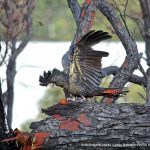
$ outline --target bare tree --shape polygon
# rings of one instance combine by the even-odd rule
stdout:
[[[142,24],[141,22],[138,24],[141,32],[141,36],[142,35],[145,42],[145,49],[147,65],[150,67],[150,1],[146,0],[139,0],[140,2],[140,4],[143,16],[142,17],[142,22],[143,20]],[[146,85],[147,89],[147,98],[149,102],[150,100],[150,68],[148,68],[146,72],[147,72],[146,79],[147,77],[147,87]]]
[[[7,130],[5,122],[5,116],[4,109],[2,101],[2,94],[1,85],[1,81],[0,84],[0,140],[7,138],[7,133],[6,135]],[[0,147],[2,150],[3,147],[0,143]],[[5,149],[8,149],[8,145],[4,146],[7,148]]]
[[[32,18],[33,4],[33,0],[13,1],[15,0],[4,0],[0,1],[0,6],[1,10],[0,21],[1,27],[3,30],[1,34],[2,39],[5,41],[5,46],[3,46],[1,57],[0,65],[6,65],[7,69],[6,70],[6,74],[7,90],[4,95],[3,98],[5,98],[5,102],[7,109],[7,119],[9,127],[10,128],[11,128],[12,118],[13,105],[14,97],[14,86],[16,71],[16,60],[18,56],[23,50],[32,37]]]

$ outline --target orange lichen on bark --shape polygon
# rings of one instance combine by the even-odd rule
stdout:
[[[83,26],[82,33],[86,33],[87,29],[88,28],[84,27]]]
[[[58,114],[54,114],[56,115],[52,115],[53,118],[59,121],[65,120],[66,119],[62,116]]]
[[[69,119],[65,121],[62,121],[60,124],[60,129],[63,129],[61,130],[65,129],[70,131],[74,131],[79,129],[79,125],[80,123],[78,121]]]
[[[63,130],[64,129],[71,131],[74,131],[79,129],[79,122],[76,120],[70,119],[66,119],[60,115],[56,114],[58,115],[54,115],[52,116],[53,118],[58,120],[59,122],[60,120],[60,124],[59,128]]]
[[[95,15],[95,11],[92,11],[91,14],[90,27],[91,28],[92,28]]]
[[[124,63],[121,65],[127,68],[128,66],[128,61],[125,59]]]
[[[59,100],[58,104],[63,105],[67,105],[69,103],[67,99],[64,98]]]
[[[46,138],[50,136],[50,133],[48,132],[49,133],[45,132],[38,132],[34,134],[34,136],[32,144],[33,149],[36,149],[42,147],[41,145],[42,145],[45,139]]]
[[[88,126],[92,123],[91,122],[87,117],[86,113],[83,113],[79,114],[77,118],[73,119],[69,119],[71,118],[65,120],[61,120],[60,123],[60,129],[63,129],[61,130],[65,129],[70,131],[74,131],[79,130],[80,123],[85,124],[83,125]]]
[[[43,132],[31,133],[19,131],[20,130],[16,129],[12,132],[17,135],[14,137],[2,140],[1,142],[7,142],[15,140],[19,142],[20,145],[21,143],[21,149],[19,150],[35,150],[41,147],[42,147],[42,145],[45,139],[46,138],[50,136],[50,132]]]
[[[86,3],[89,5],[91,2],[91,0],[86,0]]]
[[[80,114],[79,114],[78,118],[77,118],[80,122],[86,126],[88,126],[92,123],[91,122],[88,118],[86,113],[82,113]]]
[[[80,41],[81,37],[77,36],[76,40],[76,44],[77,43]]]
[[[112,104],[113,100],[112,98],[108,98],[105,100],[107,105],[108,103],[109,105]]]
[[[32,146],[32,135],[29,133],[20,131],[17,129],[16,129],[12,132],[17,135],[14,137],[13,137],[6,139],[5,139],[0,142],[7,142],[16,140],[17,141],[22,145],[21,150],[33,150],[31,146]]]
[[[84,17],[85,13],[85,10],[82,10],[81,17]]]
[[[6,142],[16,140],[20,142],[22,144],[26,142],[27,140],[31,135],[30,135],[25,132],[20,131],[17,129],[16,129],[12,132],[17,135],[14,137],[13,137],[6,139],[2,140],[2,142]]]

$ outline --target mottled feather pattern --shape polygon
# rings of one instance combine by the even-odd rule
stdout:
[[[47,85],[48,82],[54,83],[59,86],[64,88],[64,89],[67,93],[66,97],[70,96],[68,95],[79,96],[89,97],[98,96],[106,96],[110,97],[114,96],[118,96],[126,93],[128,91],[123,91],[119,89],[115,88],[112,89],[108,88],[102,88],[99,86],[101,81],[101,72],[102,62],[101,64],[102,57],[106,57],[110,54],[108,52],[100,51],[96,51],[91,48],[94,45],[104,40],[109,39],[112,37],[106,32],[101,31],[103,30],[97,31],[92,30],[84,36],[82,37],[80,41],[73,45],[71,47],[70,51],[67,52],[63,57],[62,63],[64,67],[64,69],[63,73],[59,72],[55,75],[55,70],[51,73],[50,78],[45,74],[43,74],[45,75],[40,77],[40,81],[45,83],[40,84],[42,85]]]
[[[98,43],[103,40],[111,38],[111,37],[107,32],[99,31],[95,32],[94,30],[88,33],[77,43],[73,53],[72,54],[72,59],[70,65],[70,79],[69,83],[75,82],[74,83],[79,82],[83,84],[84,84],[84,86],[90,89],[94,89],[99,86],[101,79],[101,61],[102,57],[107,57],[108,55],[108,53],[107,52],[99,51],[95,51],[90,47]]]

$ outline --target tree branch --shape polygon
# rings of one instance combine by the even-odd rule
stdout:
[[[125,13],[126,15],[126,9],[128,4],[128,0],[126,1],[124,13],[123,16],[115,0],[113,0],[118,11],[123,22],[126,30],[127,30],[129,36],[131,36],[131,35],[126,22],[126,18]]]
[[[2,136],[1,138],[2,134],[5,134],[6,130],[7,131],[5,123],[5,116],[4,109],[2,101],[2,92],[1,79],[0,80],[0,134],[1,136],[0,137],[0,141],[3,137]]]
[[[18,47],[16,51],[15,52],[14,56],[17,57],[23,50],[27,44],[31,39],[32,35],[32,18],[33,4],[33,0],[28,0],[27,2],[27,6],[28,14],[26,16],[26,25],[27,23],[26,31],[26,35],[22,42],[21,43]]]
[[[101,77],[102,78],[103,78],[109,75],[114,75],[114,76],[119,72],[120,68],[116,66],[108,66],[110,67],[102,68]],[[132,74],[129,79],[129,82],[133,83],[146,87],[147,85],[147,83],[145,77],[140,77],[137,75]]]
[[[74,17],[75,23],[76,21],[76,25],[78,25],[80,21],[81,8],[77,0],[67,0],[68,4],[69,7],[72,12],[72,13]]]
[[[137,69],[138,66],[140,62],[140,58],[142,57],[142,54],[139,54],[138,51],[137,46],[134,40],[128,33],[122,24],[120,20],[112,9],[109,5],[105,0],[98,0],[98,9],[102,12],[105,17],[106,15],[106,17],[113,27],[116,33],[120,39],[126,51],[127,55],[124,62],[121,67],[119,71],[115,76],[113,79],[112,84],[111,82],[110,87],[114,87],[123,88],[124,86],[128,81],[134,70]]]
[[[130,76],[129,81],[130,82],[140,85],[146,87],[147,85],[147,81],[146,83],[145,77],[140,77],[136,75],[134,75],[134,74]]]
[[[72,46],[77,43],[76,42],[80,40],[82,36],[86,34],[87,32],[91,30],[93,23],[95,15],[96,7],[96,0],[84,0],[84,2],[81,9],[80,14],[79,20],[78,21],[76,33],[73,40],[71,45],[69,49],[64,55],[62,59],[62,63],[64,70],[65,73],[68,73],[69,72],[70,60],[71,54],[73,50],[72,47]],[[73,16],[77,16],[79,15],[77,11],[72,11],[73,7],[70,7],[70,8],[72,12],[72,13],[76,13],[78,14],[73,14]],[[77,5],[75,6],[74,7],[74,8],[78,8],[78,4],[76,3],[72,3]],[[69,5],[72,4],[70,0],[67,2],[70,2]]]
[[[21,13],[20,16],[21,18],[25,18],[17,21],[17,26],[16,24],[14,20],[13,20],[11,16],[17,11],[17,3],[16,1],[12,1],[8,0],[5,2],[7,7],[6,9],[5,7],[6,17],[8,21],[8,29],[7,27],[8,33],[8,39],[6,39],[10,42],[11,46],[10,47],[11,51],[11,55],[9,60],[6,72],[7,78],[7,85],[8,101],[7,118],[9,127],[11,127],[12,119],[12,113],[14,97],[14,84],[16,72],[16,61],[17,57],[23,50],[27,44],[31,39],[32,35],[32,18],[33,4],[33,0],[26,0],[24,4],[22,5],[21,9],[24,9],[28,12],[26,13]],[[16,31],[20,25],[24,25],[22,24],[26,24],[26,27],[24,31],[22,29],[22,32],[20,31]],[[22,33],[21,37],[23,39],[20,39],[21,42],[17,48],[16,44],[19,37],[18,36]],[[25,34],[22,34],[24,33],[25,31]],[[10,44],[8,43],[7,43],[5,44]]]
[[[132,15],[126,14],[126,18],[127,17],[133,20],[134,20],[134,21],[137,25],[139,28],[141,35],[143,38],[144,39],[145,39],[145,35],[143,30],[144,28],[144,21],[140,18],[137,16],[137,17]]]
[[[137,149],[138,145],[141,149],[142,148],[147,145],[150,141],[150,120],[147,118],[150,118],[150,107],[144,107],[143,105],[123,104],[116,105],[114,104],[110,106],[104,104],[100,105],[96,103],[88,103],[86,102],[82,103],[72,102],[67,105],[61,105],[57,104],[45,110],[41,110],[50,116],[44,120],[37,122],[32,123],[30,127],[33,131],[31,132],[45,132],[49,133],[49,137],[44,140],[42,147],[44,150],[53,149],[87,149],[89,150],[93,148],[98,149],[106,148],[104,149],[114,150],[114,147],[118,148],[117,144],[120,144],[120,147],[123,147],[123,143],[125,148],[129,148],[129,144],[131,144],[130,148]]]
[[[150,66],[150,1],[148,0],[139,0],[142,11],[144,24],[144,29],[143,27],[144,34],[145,44],[145,48],[147,59],[147,65]]]
[[[6,132],[8,132],[7,127],[6,129],[6,124],[5,119],[6,121],[6,116],[4,112],[4,107],[2,101],[2,91],[1,82],[1,78],[0,80],[0,141],[7,138],[7,136]],[[0,143],[0,149],[9,150],[9,144],[5,144],[1,142]]]
[[[82,6],[81,10],[80,19],[78,23],[77,28],[76,34],[73,41],[74,43],[78,42],[81,38],[83,36],[88,32],[91,30],[93,23],[95,15],[96,7],[96,0],[85,0]]]
[[[147,77],[147,85],[146,90],[148,103],[150,104],[150,68],[148,68],[146,73]]]

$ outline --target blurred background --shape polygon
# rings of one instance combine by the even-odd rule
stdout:
[[[32,30],[33,34],[32,39],[17,58],[17,64],[16,69],[17,71],[15,79],[15,85],[13,117],[12,128],[19,128],[23,130],[29,130],[28,125],[33,121],[39,120],[46,117],[40,111],[41,108],[45,108],[52,105],[57,103],[60,99],[64,97],[64,94],[61,88],[51,85],[47,87],[43,87],[39,86],[39,75],[42,75],[44,70],[46,71],[51,70],[55,68],[62,70],[61,60],[64,53],[68,50],[75,33],[76,29],[74,19],[68,6],[67,1],[59,0],[34,0],[33,21],[33,28]],[[99,50],[106,51],[110,53],[109,57],[103,59],[102,61],[103,67],[114,65],[120,67],[126,55],[124,48],[115,33],[113,29],[105,17],[99,12],[97,12],[95,18],[93,26],[93,30],[103,30],[109,32],[113,37],[111,40],[97,44],[93,49]],[[141,86],[135,84],[127,83],[126,87],[131,91],[123,98],[119,98],[118,102],[129,103],[144,103],[145,89]],[[128,27],[137,42],[138,47],[139,51],[144,53],[145,47],[140,31],[134,19],[128,16],[127,21]],[[140,17],[142,16],[138,0],[133,0],[131,4],[130,0],[127,9],[128,13],[135,16]],[[2,86],[4,92],[6,89],[6,65],[2,65],[0,69],[0,75],[3,82]],[[107,87],[112,79],[112,75],[103,79],[101,86]],[[120,0],[118,6],[121,12],[124,10],[125,2],[124,0]],[[3,40],[3,35],[4,29],[0,25],[0,33]],[[142,63],[145,70],[147,68],[146,63],[144,59],[142,59]],[[115,10],[116,8],[112,0],[110,3]],[[141,75],[141,73],[137,70],[135,74]],[[79,0],[79,2],[82,6],[83,0]],[[4,47],[4,43],[2,41],[1,45]],[[100,101],[99,96],[96,101]],[[118,11],[115,12],[119,15]]]

